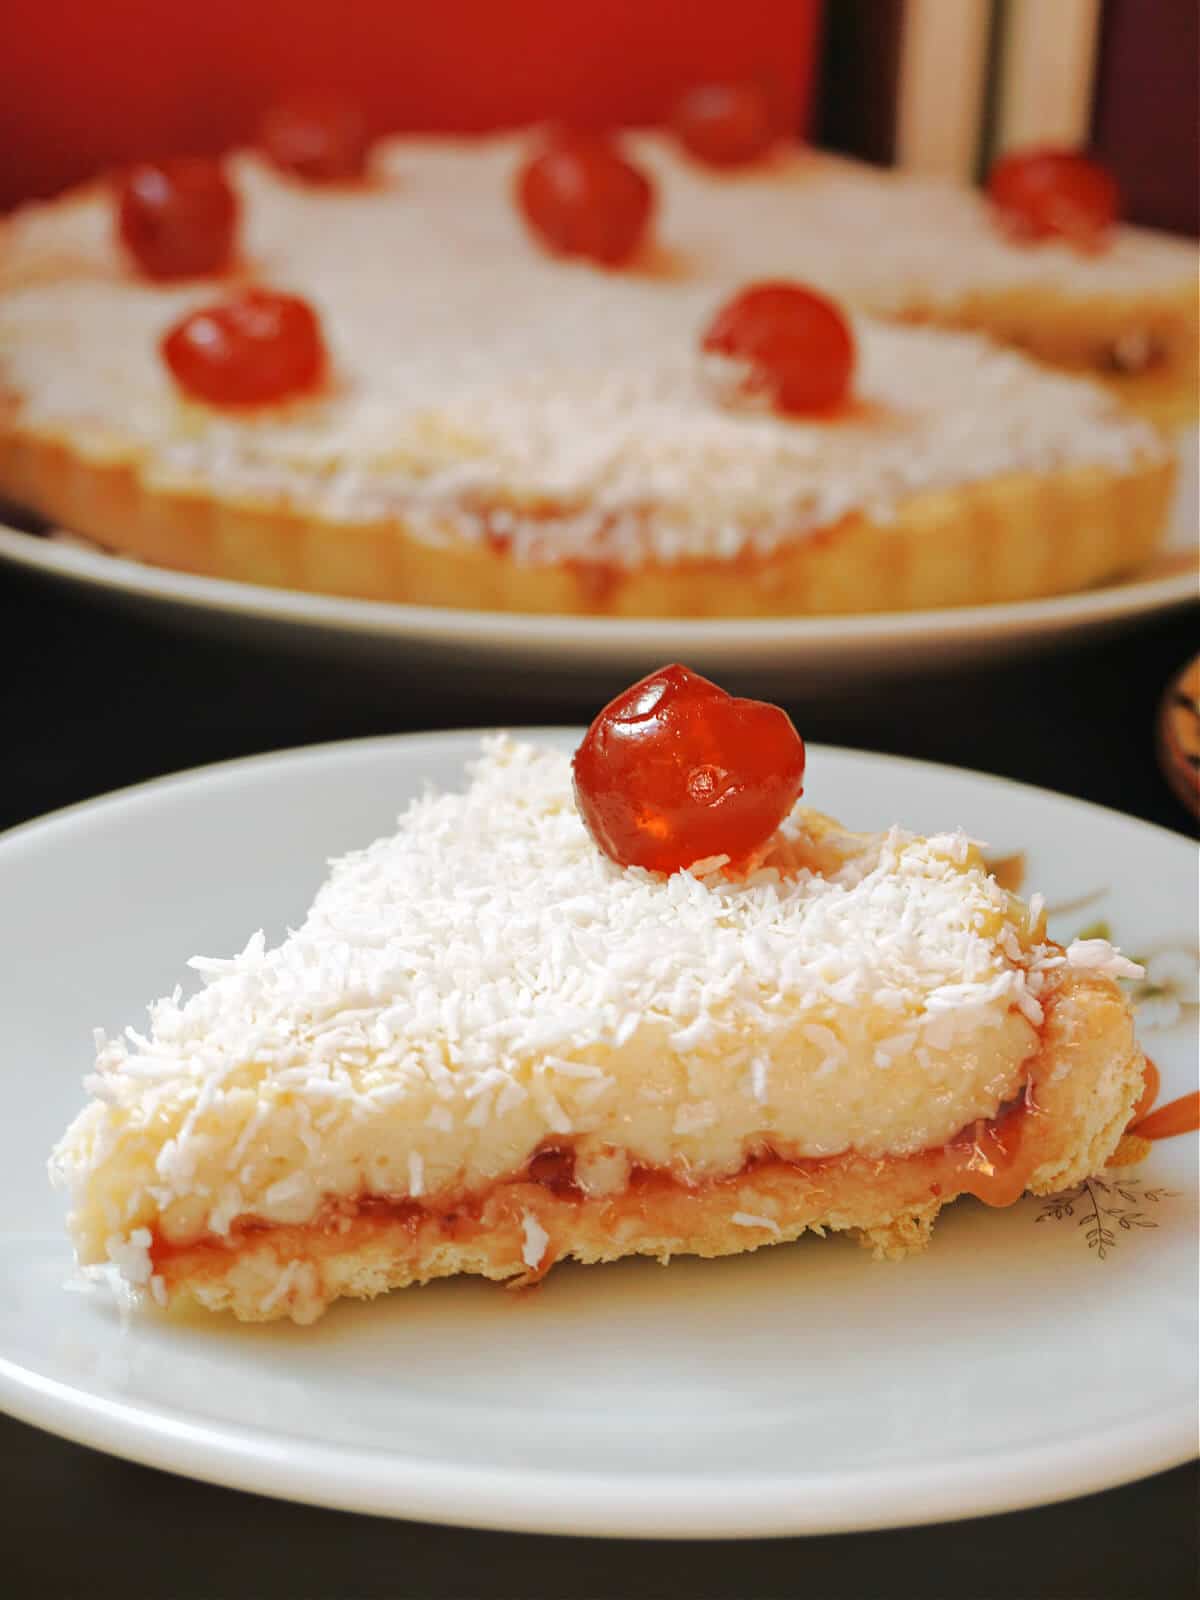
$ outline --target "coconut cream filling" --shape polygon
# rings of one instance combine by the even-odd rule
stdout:
[[[872,1157],[905,1156],[948,1143],[976,1119],[989,1119],[1019,1091],[1038,1032],[1019,1012],[1007,1011],[982,1023],[961,1046],[937,1049],[915,1037],[912,1056],[875,1064],[880,1045],[824,1023],[801,1023],[783,1033],[770,1054],[737,1062],[697,1054],[681,1059],[660,1030],[646,1029],[594,1075],[534,1067],[509,1077],[527,1092],[470,1123],[481,1097],[454,1105],[433,1095],[405,1097],[390,1114],[339,1117],[314,1136],[314,1119],[278,1094],[234,1088],[190,1135],[198,1153],[186,1179],[164,1184],[153,1144],[144,1142],[131,1119],[98,1116],[74,1131],[75,1148],[116,1140],[117,1153],[91,1172],[73,1211],[72,1228],[83,1262],[104,1260],[109,1238],[148,1225],[173,1245],[228,1231],[236,1220],[299,1225],[311,1222],[333,1201],[369,1198],[427,1200],[472,1193],[522,1174],[549,1136],[572,1136],[577,1184],[589,1196],[620,1192],[632,1165],[671,1171],[690,1184],[727,1177],[744,1167],[747,1153],[766,1144],[788,1159],[819,1159],[852,1151]],[[157,1135],[177,1139],[185,1116],[179,1111],[155,1118]],[[757,1071],[775,1082],[759,1100],[750,1081]]]

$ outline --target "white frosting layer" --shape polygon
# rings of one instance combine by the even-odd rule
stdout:
[[[336,863],[302,927],[270,951],[259,935],[233,960],[194,960],[207,985],[185,1001],[178,993],[152,1006],[149,1032],[101,1044],[89,1104],[56,1149],[51,1172],[73,1190],[73,1229],[82,1260],[119,1259],[132,1231],[152,1224],[174,1241],[225,1230],[241,1215],[304,1223],[332,1196],[438,1197],[473,1190],[520,1172],[539,1147],[569,1138],[577,1147],[579,1180],[596,1193],[622,1188],[630,1159],[695,1179],[731,1172],[764,1143],[789,1156],[904,1154],[942,1144],[1017,1092],[1037,1040],[1042,986],[1063,955],[1031,942],[1026,922],[962,836],[840,836],[814,844],[798,810],[763,868],[744,881],[622,870],[596,850],[574,807],[567,756],[499,738],[490,740],[466,793],[424,797],[405,811],[396,834]],[[1087,947],[1082,962],[1114,970],[1112,949]]]
[[[1176,242],[1121,229],[1110,252],[1085,258],[1058,244],[1019,249],[1000,238],[971,193],[798,154],[761,171],[717,176],[678,158],[667,140],[646,134],[629,142],[659,184],[656,253],[635,270],[611,272],[551,258],[527,234],[511,198],[513,172],[528,144],[522,136],[469,142],[396,140],[382,150],[375,186],[341,193],[289,183],[246,156],[233,165],[244,203],[247,265],[261,280],[302,293],[320,309],[337,376],[328,396],[249,420],[182,402],[157,355],[160,336],[180,315],[222,291],[211,282],[163,289],[130,273],[111,240],[111,204],[102,190],[22,213],[5,231],[0,256],[0,385],[17,393],[31,425],[64,426],[100,457],[153,451],[144,469],[151,484],[199,483],[218,496],[260,495],[336,521],[403,517],[409,531],[433,543],[505,535],[519,560],[726,558],[748,545],[764,551],[859,508],[883,517],[915,491],[1076,463],[1120,468],[1158,448],[1147,429],[1119,417],[1103,392],[966,337],[858,321],[857,413],[833,426],[733,405],[698,346],[712,313],[738,288],[761,277],[793,277],[884,310],[914,301],[949,304],[966,290],[1031,282],[1073,293],[1153,291],[1192,275],[1196,252]]]

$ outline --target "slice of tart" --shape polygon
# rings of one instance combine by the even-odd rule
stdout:
[[[102,185],[21,212],[0,229],[0,495],[113,550],[191,573],[370,599],[515,611],[706,617],[883,611],[1006,601],[1073,591],[1136,569],[1164,531],[1171,477],[1170,450],[1097,384],[1056,373],[972,335],[849,316],[854,371],[810,407],[786,411],[729,380],[740,367],[704,345],[715,321],[748,286],[785,278],[895,317],[1012,332],[1022,316],[1039,355],[1087,321],[1089,340],[1161,343],[1166,320],[1191,317],[1191,334],[1170,333],[1172,347],[1194,347],[1194,251],[1119,231],[1108,251],[1084,258],[1053,243],[1018,249],[977,214],[980,202],[799,154],[720,176],[683,157],[667,138],[646,135],[604,158],[631,183],[634,227],[651,228],[640,172],[658,195],[653,230],[621,264],[563,253],[574,237],[531,190],[537,234],[514,197],[530,167],[528,138],[391,142],[378,151],[370,185],[304,185],[248,154],[227,163],[238,231],[225,275],[165,277],[140,269],[118,234],[114,196]],[[279,393],[253,376],[240,391],[211,360],[265,320],[292,328]],[[601,157],[574,152],[584,174]]]
[[[1102,1167],[1141,1093],[1143,1061],[1116,976],[1137,970],[1101,940],[1061,948],[1046,936],[1042,909],[1002,891],[964,835],[856,834],[801,806],[747,853],[769,787],[760,770],[738,784],[696,749],[731,751],[701,701],[701,724],[667,730],[674,758],[685,745],[688,793],[739,845],[670,872],[623,864],[607,853],[635,813],[658,843],[692,826],[630,788],[624,822],[598,823],[596,769],[559,753],[500,736],[487,739],[465,792],[431,795],[410,804],[395,834],[335,863],[302,926],[273,950],[258,935],[232,960],[193,960],[206,987],[156,1002],[146,1031],[101,1044],[87,1105],[53,1153],[52,1177],[71,1191],[70,1231],[81,1264],[110,1263],[165,1305],[190,1302],[248,1319],[316,1319],[330,1303],[463,1272],[528,1285],[558,1261],[727,1254],[827,1231],[848,1231],[884,1257],[923,1247],[941,1206],[966,1193],[996,1206],[1065,1187]],[[639,686],[623,731],[662,733],[688,688],[661,674]],[[666,756],[638,747],[639,772],[661,788]]]

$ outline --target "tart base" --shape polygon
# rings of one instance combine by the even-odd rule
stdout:
[[[495,611],[645,617],[762,617],[914,610],[1016,601],[1077,591],[1131,572],[1151,556],[1165,531],[1174,473],[1171,461],[1152,460],[1123,471],[1087,466],[1003,477],[912,496],[885,522],[857,513],[763,555],[631,569],[600,563],[523,564],[489,542],[433,544],[414,538],[401,517],[372,523],[324,520],[265,499],[218,500],[195,489],[146,486],[138,463],[98,445],[95,455],[83,454],[67,438],[12,427],[0,433],[0,494],[122,555],[203,576],[368,600]]]
[[[614,1197],[564,1193],[525,1178],[498,1185],[480,1200],[440,1206],[375,1200],[308,1225],[235,1224],[229,1237],[178,1247],[153,1245],[154,1289],[169,1306],[233,1312],[240,1320],[313,1322],[339,1296],[368,1299],[392,1289],[467,1272],[522,1287],[540,1279],[558,1259],[597,1263],[643,1254],[667,1263],[673,1255],[721,1256],[797,1239],[804,1232],[850,1231],[879,1257],[897,1259],[924,1247],[940,1208],[962,1192],[986,1190],[987,1157],[964,1168],[961,1150],[950,1148],[902,1157],[871,1160],[854,1154],[806,1164],[767,1157],[727,1179],[690,1188],[669,1174],[651,1173]],[[1131,1015],[1115,983],[1101,976],[1072,974],[1047,998],[1040,1050],[1030,1063],[1029,1102],[1021,1111],[1016,1192],[1054,1193],[1100,1169],[1118,1143],[1143,1088],[1143,1059],[1133,1037]],[[999,1204],[1017,1196],[997,1190]]]

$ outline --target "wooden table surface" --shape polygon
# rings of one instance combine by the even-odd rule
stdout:
[[[1197,1563],[1196,1472],[1190,1465],[1108,1493],[1028,1512],[908,1530],[775,1541],[686,1543],[579,1540],[463,1531],[321,1511],[205,1486],[112,1459],[0,1417],[0,1593],[57,1600],[156,1597],[173,1600],[313,1600],[413,1596],[467,1600],[701,1597],[953,1597],[957,1600],[1158,1600],[1195,1593]],[[135,619],[66,588],[0,568],[0,829],[125,784],[206,762],[328,739],[447,726],[585,721],[596,704],[545,706],[479,689],[451,691],[379,664],[305,655],[257,640],[248,623],[206,637],[179,630],[169,616]],[[1193,826],[1156,768],[1152,719],[1167,678],[1197,649],[1196,612],[1184,610],[1127,633],[994,667],[884,684],[838,701],[790,707],[805,738],[915,756],[990,771],[1089,799],[1187,833]]]

